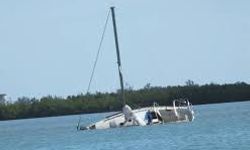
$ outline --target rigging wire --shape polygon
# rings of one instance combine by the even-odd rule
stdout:
[[[88,86],[87,90],[87,94],[88,94],[90,89],[91,83],[92,82],[95,71],[95,70],[99,56],[101,48],[104,38],[104,36],[106,32],[108,22],[110,15],[110,11],[109,9],[108,13],[105,23],[103,31],[100,42],[98,48],[97,54],[95,60],[91,74],[91,75]]]
[[[103,31],[102,33],[100,42],[98,48],[97,53],[93,67],[91,74],[91,75],[88,86],[87,91],[87,95],[89,92],[91,84],[95,71],[95,70],[99,56],[101,48],[104,38],[104,36],[106,32],[108,22],[110,15],[110,10],[109,10],[107,15]],[[82,115],[79,115],[79,119],[77,125],[77,130],[80,130],[81,126],[80,128],[81,116]]]

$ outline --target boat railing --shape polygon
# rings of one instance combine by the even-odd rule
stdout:
[[[188,99],[183,99],[184,98],[180,99],[177,99],[173,100],[173,104],[174,112],[177,118],[178,118],[180,117],[179,112],[185,108],[186,109],[190,111],[191,112],[193,112],[192,104],[190,103]]]

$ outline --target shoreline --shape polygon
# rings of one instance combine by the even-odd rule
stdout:
[[[73,114],[60,115],[54,116],[45,116],[41,117],[25,118],[12,119],[4,120],[0,120],[0,122],[16,121],[21,120],[29,120],[38,119],[47,118],[51,118],[55,117],[55,118],[59,117],[72,116],[76,115],[75,116],[79,115],[77,116],[92,114],[107,113],[115,113],[120,111],[105,111],[103,112],[97,112],[89,113]],[[200,106],[213,105],[224,104],[235,103],[239,103],[250,102],[250,99],[246,100],[244,100],[238,101],[240,100],[235,101],[225,102],[212,103],[200,104],[196,104],[192,106]]]

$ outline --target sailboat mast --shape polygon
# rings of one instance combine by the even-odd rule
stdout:
[[[115,44],[116,48],[117,60],[119,75],[120,82],[121,92],[121,99],[123,103],[124,106],[126,102],[125,103],[124,90],[124,85],[122,72],[121,68],[121,64],[120,53],[119,48],[118,37],[116,24],[115,15],[115,7],[110,7],[112,15],[113,27],[114,32]]]

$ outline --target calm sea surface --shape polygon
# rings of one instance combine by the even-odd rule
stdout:
[[[79,116],[77,115],[71,116],[31,119],[11,121],[4,121],[0,122],[0,150],[77,150],[79,149],[86,150],[90,149],[95,150],[147,150],[177,150],[181,149],[186,150],[210,150],[214,149],[221,150],[235,149],[244,150],[250,150],[250,101],[245,102],[217,104],[194,106],[196,117],[194,121],[190,123],[170,124],[141,127],[137,127],[90,131],[76,131],[76,126]],[[100,119],[111,113],[103,113],[101,114],[94,114],[82,115],[82,124],[87,124]]]

